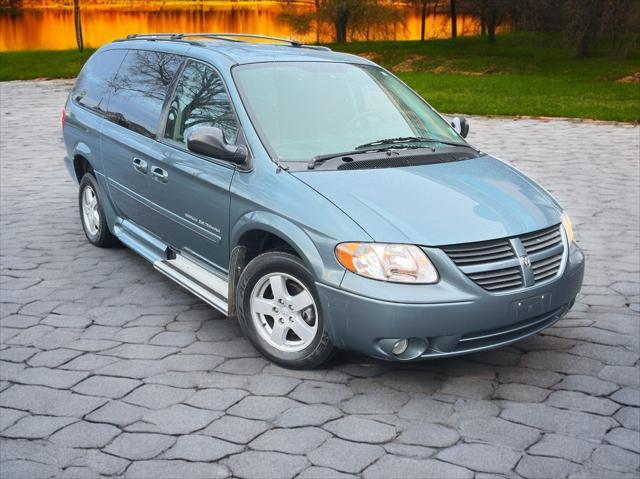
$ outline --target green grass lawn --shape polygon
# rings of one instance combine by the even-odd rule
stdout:
[[[464,37],[453,40],[386,42],[361,42],[330,45],[333,49],[366,56],[392,70],[427,99],[435,108],[443,112],[484,115],[513,115],[554,116],[624,121],[640,121],[640,83],[622,83],[618,80],[640,71],[640,50],[631,51],[624,59],[615,57],[608,52],[596,50],[592,58],[576,59],[572,49],[565,45],[562,36],[543,34],[509,34],[500,36],[495,44],[489,45],[483,37]],[[0,53],[0,81],[39,78],[70,78],[75,76],[83,63],[93,51],[26,51]]]

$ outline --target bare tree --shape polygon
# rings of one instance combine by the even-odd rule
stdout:
[[[74,0],[73,5],[74,21],[75,33],[78,51],[82,52],[84,47],[83,43],[83,39],[81,21],[80,11],[79,0]]]

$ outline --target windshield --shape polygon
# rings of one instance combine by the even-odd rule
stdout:
[[[383,139],[405,137],[424,137],[459,143],[464,141],[424,100],[392,75],[379,67],[357,64],[320,62],[275,62],[244,65],[234,68],[234,76],[245,106],[262,140],[273,155],[284,161],[307,161],[313,157],[352,150],[359,146]],[[431,148],[438,143],[428,143]]]

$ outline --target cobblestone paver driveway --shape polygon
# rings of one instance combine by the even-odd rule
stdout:
[[[552,329],[508,348],[472,356],[406,365],[388,364],[349,354],[340,354],[326,370],[298,372],[278,368],[261,358],[243,338],[238,327],[154,271],[151,265],[126,249],[102,250],[90,246],[83,236],[77,212],[76,188],[64,169],[59,116],[70,82],[19,82],[1,84],[1,288],[0,477],[13,478],[126,476],[133,478],[302,477],[429,478],[550,477],[637,478],[640,458],[639,289],[639,128],[627,125],[570,122],[472,118],[470,141],[510,161],[541,182],[567,206],[588,259],[584,290],[572,312]]]

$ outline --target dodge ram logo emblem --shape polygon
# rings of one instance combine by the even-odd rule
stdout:
[[[531,262],[528,256],[526,255],[522,255],[524,256],[520,256],[520,260],[522,265],[527,268],[531,267]]]

